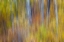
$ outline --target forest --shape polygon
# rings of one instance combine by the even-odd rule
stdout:
[[[64,42],[64,0],[0,0],[0,42]]]

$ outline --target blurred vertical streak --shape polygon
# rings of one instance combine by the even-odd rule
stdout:
[[[11,13],[11,18],[12,28],[13,36],[14,34],[14,20],[13,22],[14,18],[14,12],[12,11],[13,7],[12,5],[13,1],[11,0],[10,3],[10,10],[11,8],[10,13],[11,11],[10,15]],[[14,42],[14,39],[11,41]]]
[[[27,34],[29,37],[29,30],[31,23],[31,9],[30,4],[30,0],[26,0],[26,9],[28,21],[28,26],[29,24],[27,31],[28,31]]]
[[[16,17],[17,20],[18,18],[18,0],[13,0],[15,7],[14,6]]]
[[[54,0],[55,5],[55,9],[56,21],[56,27],[58,30],[58,13],[57,9],[58,11],[57,6],[57,0]]]
[[[18,5],[18,0],[16,0],[16,9],[17,7],[16,12],[16,17],[17,21],[16,19],[17,23],[17,28],[18,38],[18,42],[23,42],[22,37],[20,30],[21,27],[19,27],[19,21],[18,14],[19,16],[18,12],[18,8],[19,4]]]
[[[54,3],[55,7],[55,11],[56,21],[56,25],[57,35],[55,36],[58,36],[58,16],[57,5],[57,0],[54,0],[55,5]]]
[[[29,26],[31,23],[31,11],[30,0],[26,0],[26,7],[27,15],[29,16],[27,16],[29,20]]]
[[[7,42],[7,37],[6,39],[7,33],[6,35],[7,31],[6,33],[7,29],[7,25],[5,19],[4,21],[4,17],[2,21],[3,23],[3,33],[4,31],[3,38],[3,42]],[[5,9],[4,7],[5,13],[7,16],[6,11],[7,0],[5,1],[6,0],[3,1],[4,5]],[[7,19],[7,18],[6,17],[6,19]]]
[[[22,42],[21,39],[21,37],[19,27],[19,23],[18,12],[18,0],[14,0],[15,5],[15,9],[16,19],[17,24],[16,22],[17,26],[16,24],[16,29],[17,31],[16,32],[18,36],[18,42]]]
[[[44,0],[40,0],[40,4],[39,2],[41,13],[41,17],[43,24],[44,22]]]
[[[48,28],[49,22],[49,21],[50,9],[51,0],[47,0],[47,13],[46,24],[46,28]]]
[[[7,42],[6,37],[7,33],[6,35],[7,31],[6,33],[7,29],[6,28],[6,23],[3,19],[3,24],[4,28],[3,29],[4,33],[3,38],[4,36],[3,41],[3,42]]]
[[[13,23],[14,17],[14,15],[11,11],[11,16],[12,28],[13,36],[14,34],[14,21]],[[11,41],[14,42],[14,39]]]

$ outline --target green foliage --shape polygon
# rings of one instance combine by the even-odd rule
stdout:
[[[45,40],[47,36],[47,31],[43,24],[42,24],[36,34],[36,39],[37,37],[38,42],[42,41],[43,42],[44,38]]]

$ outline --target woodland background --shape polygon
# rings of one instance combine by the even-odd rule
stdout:
[[[0,42],[64,42],[64,0],[0,0]]]

